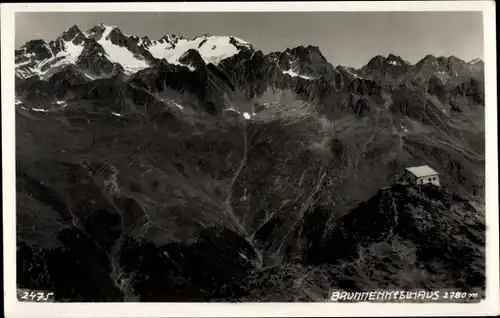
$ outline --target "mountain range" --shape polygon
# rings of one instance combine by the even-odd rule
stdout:
[[[414,65],[395,55],[376,56],[359,69],[331,64],[316,46],[302,46],[265,54],[240,38],[207,34],[193,38],[168,33],[159,40],[125,34],[117,27],[100,24],[84,32],[74,25],[53,41],[31,40],[15,51],[18,283],[19,287],[56,291],[58,301],[323,301],[331,288],[355,291],[383,288],[484,288],[484,62],[479,59],[467,62],[458,58],[427,55]],[[442,187],[396,185],[393,180],[404,167],[427,164],[439,172]]]

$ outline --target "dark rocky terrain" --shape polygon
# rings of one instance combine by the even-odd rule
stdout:
[[[33,40],[16,51],[17,279],[19,287],[56,291],[57,301],[323,301],[331,288],[356,291],[384,288],[417,289],[455,288],[459,289],[484,288],[484,152],[484,73],[482,61],[468,63],[457,58],[427,56],[413,65],[394,55],[375,57],[359,70],[330,64],[317,47],[302,47],[266,54],[235,38],[227,38],[237,53],[212,63],[203,47],[221,40],[211,35],[188,40],[170,34],[157,41],[127,35],[100,24],[86,33],[73,26],[54,41]],[[396,185],[392,180],[406,166],[428,164],[440,173],[442,187]],[[163,45],[173,52],[187,41],[198,44],[172,60],[172,54],[161,59],[152,54],[154,45]],[[118,46],[135,58],[133,67],[112,57]],[[70,47],[79,54],[69,55]]]

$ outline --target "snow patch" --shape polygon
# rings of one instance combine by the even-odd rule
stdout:
[[[299,74],[294,71],[290,69],[282,72],[285,74],[293,77],[299,77],[310,80],[315,79],[312,77],[308,76]]]
[[[68,42],[64,42],[65,48],[65,58],[64,63],[76,63],[78,59],[84,48],[82,45],[76,45],[71,42],[73,41],[66,41]]]
[[[106,26],[101,38],[98,42],[104,49],[109,60],[112,62],[121,64],[125,70],[126,74],[132,74],[149,67],[148,63],[146,61],[139,59],[131,52],[125,47],[121,47],[114,44],[107,38],[114,27]]]
[[[344,68],[344,70],[356,78],[362,78],[356,74],[348,69],[349,68]]]
[[[49,112],[49,110],[36,108],[32,108],[33,111],[40,112]]]
[[[181,109],[184,109],[184,107],[172,100],[170,100],[166,102],[163,98],[159,97],[158,98],[159,100],[164,103],[170,102],[175,106]]]
[[[84,73],[83,73],[86,77],[92,80],[94,80],[98,78],[88,75],[90,74]]]
[[[195,71],[197,69],[195,67],[190,64],[188,65],[178,64],[181,65],[182,65],[186,67],[191,71]]]
[[[245,119],[250,119],[251,117],[249,113],[245,112],[244,111],[243,116]]]
[[[16,67],[20,67],[31,63],[31,61],[29,60],[27,61],[21,62],[16,64]]]
[[[182,110],[183,108],[184,110],[184,107],[174,101],[172,101],[173,104]]]
[[[240,112],[232,107],[227,108],[224,110],[228,111],[232,111],[237,113],[241,113]]]
[[[400,124],[400,126],[405,132],[409,132],[408,131],[404,125],[402,124]]]
[[[124,117],[120,114],[115,112],[112,112],[113,115],[119,117]]]

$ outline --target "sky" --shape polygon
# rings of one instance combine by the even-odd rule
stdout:
[[[90,12],[24,12],[16,13],[16,27],[15,32],[16,48],[33,39],[54,40],[64,31],[75,23],[84,31],[100,23],[118,26],[123,33],[158,39],[168,33],[179,33],[189,38],[206,33],[235,36],[249,42],[257,49],[267,53],[301,45],[309,45],[318,46],[325,57],[334,65],[341,65],[359,68],[376,55],[386,56],[393,53],[412,63],[416,63],[427,54],[438,56],[448,56],[453,55],[467,61],[477,58],[483,58],[483,25],[481,12],[432,12]]]

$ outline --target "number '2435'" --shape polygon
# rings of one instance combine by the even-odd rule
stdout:
[[[54,294],[53,292],[33,291],[22,291],[21,293],[20,300],[29,301],[40,302],[44,302],[49,300],[53,298]]]

